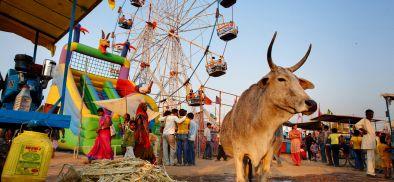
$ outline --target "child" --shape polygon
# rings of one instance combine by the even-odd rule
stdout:
[[[123,140],[122,147],[125,147],[126,149],[126,151],[124,157],[129,157],[133,158],[135,157],[134,155],[133,148],[135,144],[134,131],[135,127],[135,123],[134,121],[130,121],[128,126],[125,126],[125,128]]]
[[[158,137],[154,134],[153,134],[151,129],[149,129],[149,139],[151,146],[151,147],[153,150],[153,152],[156,158],[160,157],[158,155],[159,140]]]
[[[382,161],[381,162],[381,166],[384,170],[385,177],[386,179],[390,179],[391,177],[391,159],[389,151],[387,151],[391,148],[387,145],[386,139],[386,135],[382,135],[378,138],[380,139],[380,143],[377,148],[378,148],[378,152],[380,157]]]
[[[318,146],[315,142],[316,141],[312,141],[312,145],[311,145],[310,149],[312,153],[312,157],[315,158],[312,160],[317,161]]]

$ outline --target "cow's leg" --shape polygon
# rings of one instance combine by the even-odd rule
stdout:
[[[235,181],[240,182],[245,182],[245,167],[247,167],[243,164],[243,160],[244,156],[243,154],[234,154],[235,165],[236,171],[236,176],[237,180]]]
[[[260,182],[264,182],[268,180],[267,178],[269,174],[270,169],[272,160],[273,158],[273,148],[269,148],[268,152],[267,153],[263,158],[261,161],[260,165],[258,167],[258,176],[256,176]]]

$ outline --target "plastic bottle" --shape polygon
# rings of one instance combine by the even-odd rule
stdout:
[[[14,105],[13,110],[24,111],[29,112],[30,110],[32,99],[30,95],[30,91],[29,87],[25,85],[25,86],[22,87],[22,89],[17,96],[16,96]]]
[[[46,134],[37,132],[29,131],[25,131],[14,139],[7,157],[3,170],[1,181],[5,182],[12,181],[45,181],[46,179],[49,166],[53,150],[52,143]]]

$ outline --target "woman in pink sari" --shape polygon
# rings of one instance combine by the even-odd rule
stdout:
[[[289,132],[289,136],[291,141],[291,157],[293,161],[296,166],[300,166],[301,162],[300,150],[301,148],[301,137],[302,135],[300,131],[298,129],[297,131],[297,126],[296,124],[292,126],[292,130]]]
[[[111,120],[110,116],[104,114],[104,110],[100,107],[97,111],[98,115],[100,116],[99,121],[99,127],[97,130],[97,135],[94,146],[91,150],[87,155],[89,162],[89,164],[92,160],[103,159],[110,159],[112,160],[114,155],[111,146],[111,140],[110,127],[112,123]]]

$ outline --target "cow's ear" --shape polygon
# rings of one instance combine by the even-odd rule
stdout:
[[[265,77],[261,79],[258,84],[262,87],[266,86],[268,83],[269,78],[267,77]]]
[[[309,89],[313,89],[314,87],[313,83],[311,83],[311,82],[307,80],[302,78],[298,78],[299,82],[301,86],[304,90]]]

